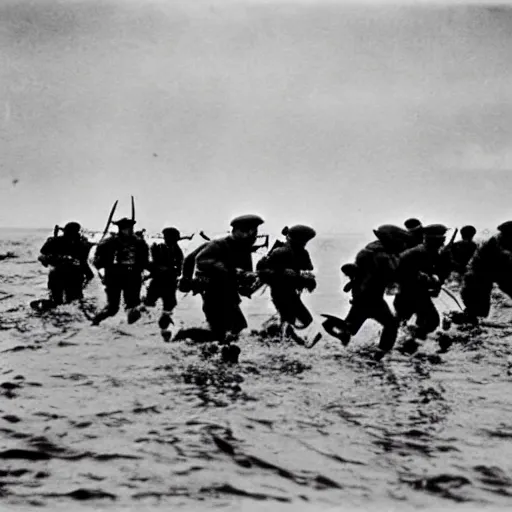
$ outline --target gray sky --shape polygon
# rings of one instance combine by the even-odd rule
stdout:
[[[482,229],[512,218],[512,10],[507,8],[469,7],[354,6],[345,2],[224,1],[116,0],[2,0],[0,7],[0,226],[40,227],[75,219],[92,228],[102,228],[114,199],[120,199],[120,214],[128,215],[130,194],[136,195],[139,225],[154,230],[169,224],[188,229],[224,230],[233,216],[251,211],[263,215],[270,231],[295,222],[311,223],[320,231],[368,231],[380,223],[399,222],[412,215],[428,222],[444,222],[453,226],[468,222]]]

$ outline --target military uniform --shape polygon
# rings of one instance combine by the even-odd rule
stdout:
[[[203,311],[210,327],[216,338],[220,341],[224,341],[228,333],[235,336],[248,326],[246,320],[240,308],[239,273],[251,273],[253,269],[252,260],[252,245],[256,239],[239,239],[233,233],[227,237],[209,242],[195,256],[196,276],[202,284],[201,294],[203,301]],[[253,229],[263,223],[262,219],[256,216],[249,215],[234,219],[231,224],[234,229]]]
[[[64,235],[49,238],[41,248],[39,260],[46,266],[52,266],[48,278],[48,286],[51,301],[55,305],[72,302],[83,298],[83,288],[86,281],[90,279],[89,274],[90,270],[87,259],[92,245],[86,237],[80,235],[80,227],[78,223],[70,222],[64,228]]]
[[[498,226],[499,234],[490,238],[479,247],[470,261],[467,271],[463,279],[463,285],[461,291],[461,296],[466,308],[466,313],[471,317],[487,317],[490,310],[491,293],[495,282],[503,292],[512,297],[512,220]]]
[[[196,256],[211,242],[205,242],[199,246],[194,250],[185,256],[182,267],[182,273],[181,278],[179,282],[178,289],[183,293],[188,293],[193,291],[195,295],[198,291],[194,286],[194,274],[196,263]]]
[[[462,240],[454,243],[448,248],[452,262],[453,270],[456,273],[460,276],[464,275],[467,269],[469,262],[473,256],[478,246],[472,239],[476,233],[476,229],[472,226],[464,226],[460,232]]]
[[[151,276],[151,280],[148,287],[145,303],[148,306],[155,306],[158,299],[162,299],[164,311],[171,313],[177,304],[176,296],[178,279],[181,273],[183,262],[183,253],[178,244],[180,236],[179,231],[174,228],[167,228],[162,231],[166,240],[164,243],[154,243],[151,248],[151,261],[150,266]]]
[[[123,296],[126,309],[129,311],[139,306],[143,271],[148,268],[149,258],[149,249],[145,241],[134,234],[118,234],[110,237],[99,243],[95,255],[94,264],[97,269],[105,269],[104,283],[106,288],[107,306],[95,316],[92,324],[97,325],[107,317],[116,315],[120,308],[121,293]],[[127,219],[122,219],[114,223],[121,229],[133,226],[134,222]]]
[[[270,286],[272,300],[281,318],[281,322],[297,326],[298,321],[303,328],[309,326],[313,320],[312,315],[303,303],[300,296],[303,289],[313,290],[316,285],[314,277],[309,273],[313,271],[313,266],[308,252],[305,248],[305,244],[316,236],[315,230],[307,226],[297,225],[287,229],[287,241],[276,247],[258,262],[257,270],[262,281]]]
[[[440,322],[439,314],[432,300],[433,297],[438,295],[442,285],[451,271],[451,265],[449,255],[441,250],[445,239],[446,227],[436,224],[423,228],[425,239],[424,243],[404,252],[400,256],[397,268],[397,279],[399,286],[399,291],[394,300],[395,311],[401,321],[408,321],[415,313],[416,317],[415,336],[424,340],[428,334],[436,330]]]
[[[374,232],[378,240],[369,244],[357,254],[352,271],[352,277],[350,289],[352,290],[352,304],[345,320],[348,331],[341,339],[346,345],[349,341],[351,335],[356,335],[366,320],[373,319],[383,326],[378,348],[384,352],[391,350],[395,343],[399,325],[398,321],[391,311],[384,297],[386,289],[394,283],[396,279],[395,273],[398,263],[398,254],[410,244],[411,236],[404,230],[394,225],[382,225]]]

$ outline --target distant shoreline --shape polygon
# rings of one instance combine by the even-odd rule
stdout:
[[[322,239],[334,237],[357,238],[372,238],[372,231],[370,228],[367,232],[335,232],[333,231],[319,232],[316,239]],[[53,227],[0,227],[0,233],[16,232],[29,233],[45,233],[52,237],[53,229]],[[480,229],[474,241],[481,241],[488,238],[496,233],[496,230],[486,229]],[[229,233],[227,232],[209,233],[213,240],[227,235]],[[155,237],[161,234],[161,232],[157,230],[154,231],[146,230],[146,237]],[[103,229],[92,229],[84,228],[85,235],[92,233],[102,233]],[[263,232],[262,234],[269,234],[271,238],[280,238],[282,237],[280,233],[267,233]],[[451,238],[451,234],[448,235],[447,242]],[[460,235],[456,237],[460,240]]]
[[[20,231],[43,232],[41,231],[49,232],[53,232],[54,227],[0,227],[0,231]],[[359,232],[336,232],[330,231],[328,232],[321,232],[317,235],[321,237],[326,236],[365,236],[369,233]],[[87,232],[102,232],[102,229],[96,229],[82,228]],[[218,237],[219,236],[224,236],[228,234],[227,230],[225,233],[212,233],[212,236]],[[146,234],[156,233],[160,233],[160,231],[156,230],[154,232],[151,230],[147,230]],[[272,236],[281,236],[281,234],[275,233],[268,233]]]

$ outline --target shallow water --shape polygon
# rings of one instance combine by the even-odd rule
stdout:
[[[252,335],[273,312],[267,292],[242,303],[251,325],[240,344],[242,352],[239,366],[224,366],[202,346],[188,342],[163,343],[156,324],[158,308],[130,326],[122,313],[98,327],[91,327],[78,307],[66,305],[53,315],[36,316],[28,306],[28,301],[45,296],[46,271],[35,259],[47,232],[3,232],[0,252],[13,251],[20,257],[1,262],[0,317],[2,364],[0,384],[0,505],[2,509],[35,507],[114,510],[217,509],[333,509],[337,507],[387,510],[509,507],[512,502],[512,422],[510,329],[484,328],[479,332],[465,333],[453,327],[448,333],[454,344],[443,354],[435,338],[427,340],[415,355],[404,355],[397,351],[380,363],[369,362],[366,349],[375,342],[379,329],[371,323],[345,348],[327,335],[313,350]],[[342,282],[338,270],[367,240],[363,237],[336,237],[312,242],[311,251],[318,273],[318,290],[305,299],[315,313],[345,314],[348,303],[339,291]],[[202,323],[199,297],[181,296],[174,320],[190,327]],[[87,289],[88,305],[100,307],[105,299],[97,278]],[[512,315],[506,300],[496,301],[493,316],[504,323]],[[438,302],[443,310],[454,305],[442,295]]]

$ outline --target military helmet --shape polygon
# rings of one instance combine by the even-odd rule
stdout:
[[[258,226],[264,223],[264,221],[261,217],[251,214],[235,217],[231,222],[231,227],[235,228],[246,229],[250,229]]]
[[[136,223],[136,221],[125,217],[113,222],[113,224],[117,226],[121,229],[127,227],[133,227]]]
[[[167,227],[162,230],[162,233],[165,238],[166,237],[178,239],[181,237],[180,231],[177,228],[173,227]]]
[[[308,241],[312,239],[316,236],[316,231],[312,228],[308,226],[304,225],[294,225],[287,230],[287,235],[290,239],[295,240]]]
[[[404,223],[405,228],[410,231],[417,231],[422,229],[423,227],[421,221],[415,218],[408,218]]]
[[[64,226],[63,231],[66,233],[79,233],[81,229],[81,225],[77,222],[73,221],[69,222]]]
[[[477,231],[475,227],[471,225],[465,225],[460,229],[460,233],[463,238],[467,237],[471,237],[475,235]]]
[[[502,233],[504,233],[508,234],[512,233],[512,221],[506,221],[498,226],[497,229],[499,231]]]
[[[441,224],[430,224],[432,225],[428,225],[423,228],[423,233],[425,237],[430,238],[444,238],[449,228]]]
[[[373,231],[378,240],[384,243],[408,243],[411,239],[411,234],[407,231],[401,227],[394,225],[386,224],[380,226]]]

